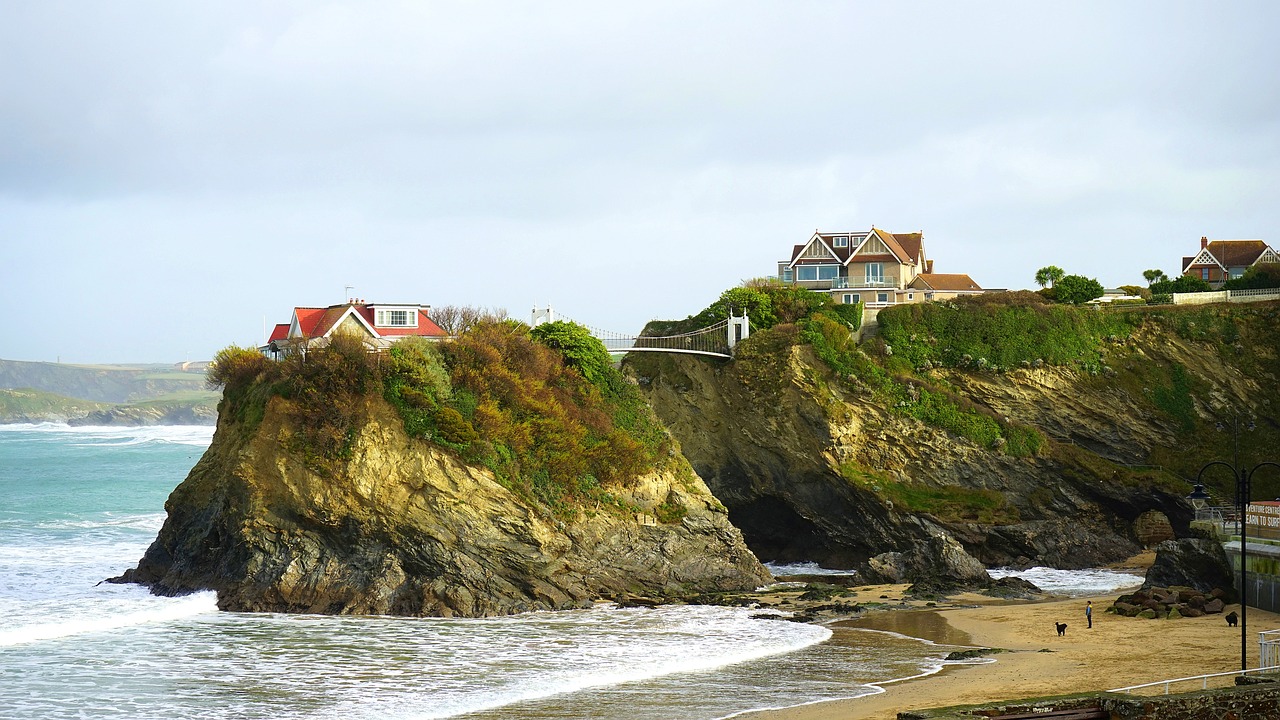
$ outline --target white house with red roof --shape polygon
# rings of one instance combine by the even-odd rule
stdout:
[[[795,245],[790,259],[778,262],[778,277],[784,282],[833,295],[837,302],[848,304],[863,303],[869,307],[882,307],[894,304],[953,298],[960,295],[979,294],[985,291],[966,274],[933,274],[933,261],[926,258],[922,233],[892,233],[873,227],[869,231],[847,232],[815,232],[805,244]]]
[[[265,345],[260,350],[269,357],[278,358],[298,347],[308,348],[327,345],[330,337],[336,333],[350,333],[358,335],[373,348],[382,349],[405,337],[422,337],[438,340],[449,336],[430,318],[430,305],[367,303],[363,300],[351,299],[347,303],[325,307],[294,307],[291,322],[275,325]]]
[[[1182,274],[1200,278],[1210,283],[1211,287],[1218,288],[1229,279],[1240,278],[1248,268],[1255,265],[1280,263],[1280,255],[1264,241],[1255,239],[1245,240],[1209,240],[1206,235],[1201,237],[1201,249],[1196,255],[1182,258]]]

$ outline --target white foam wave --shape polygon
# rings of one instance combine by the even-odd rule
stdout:
[[[0,631],[0,647],[12,646],[88,633],[102,632],[134,626],[168,622],[217,611],[216,592],[202,592],[187,596],[175,598],[150,598],[145,607],[118,614],[83,617],[66,617],[50,622],[38,623]]]
[[[215,428],[211,426],[193,425],[127,426],[72,426],[62,423],[21,423],[0,425],[0,432],[22,432],[59,435],[71,440],[94,445],[121,446],[149,444],[153,443],[174,444],[207,447],[211,442]]]
[[[1079,597],[1109,593],[1119,589],[1139,586],[1145,581],[1143,576],[1107,569],[1062,570],[1044,567],[1035,567],[1024,570],[1015,570],[1007,568],[995,568],[988,571],[991,576],[995,578],[1014,576],[1024,579],[1038,586],[1047,593]]]
[[[551,673],[536,673],[499,687],[435,698],[428,710],[409,697],[383,701],[371,708],[367,700],[358,707],[344,706],[328,709],[315,717],[331,718],[362,717],[392,717],[416,720],[438,720],[593,689],[681,674],[702,672],[791,652],[825,641],[833,632],[822,626],[749,619],[746,613],[725,614],[723,607],[707,613],[698,608],[682,608],[671,611],[644,611],[656,619],[660,613],[664,621],[648,628],[632,623],[634,610],[600,609],[589,611],[592,628],[582,625],[582,631],[594,633],[589,641],[558,634],[556,644],[565,646],[557,654],[560,663],[576,655],[570,666]],[[555,618],[531,614],[515,618],[478,621],[485,623],[544,623]]]
[[[781,576],[811,575],[816,576],[854,576],[858,573],[854,570],[839,570],[820,567],[816,562],[802,562],[800,563],[764,563],[765,567],[776,577]]]

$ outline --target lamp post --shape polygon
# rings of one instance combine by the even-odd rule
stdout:
[[[1247,508],[1250,499],[1252,477],[1261,468],[1268,466],[1280,469],[1280,464],[1268,461],[1261,462],[1251,468],[1240,466],[1238,456],[1238,433],[1235,456],[1232,463],[1218,460],[1212,461],[1201,468],[1197,476],[1193,491],[1188,497],[1192,504],[1201,503],[1208,497],[1201,480],[1205,472],[1215,466],[1221,466],[1230,470],[1236,483],[1235,495],[1240,539],[1240,593],[1241,671],[1247,670],[1247,643],[1246,639],[1247,595],[1247,525],[1245,521]]]

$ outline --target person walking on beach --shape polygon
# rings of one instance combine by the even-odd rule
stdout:
[[[1087,628],[1092,628],[1092,605],[1091,601],[1087,601],[1086,606],[1085,612],[1087,623]]]

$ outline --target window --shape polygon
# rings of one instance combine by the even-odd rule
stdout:
[[[908,301],[910,301],[914,299],[914,293],[908,293],[907,296]]]
[[[841,248],[848,246],[848,237],[841,236],[833,238],[833,247]]]
[[[806,265],[796,268],[797,272],[796,276],[799,281],[830,280],[835,279],[839,274],[839,266],[835,265]]]
[[[1201,272],[1202,280],[1208,281],[1210,278],[1210,268],[1202,268]]]
[[[783,270],[782,282],[789,283],[793,281],[793,270],[789,268]]]
[[[866,280],[868,283],[877,282],[884,282],[883,265],[882,263],[868,263],[866,266]]]
[[[1230,271],[1230,277],[1234,279],[1242,277],[1244,271],[1240,268],[1235,268]]]
[[[847,305],[848,304],[854,304],[853,298],[853,294],[844,294],[842,297],[842,303]]]
[[[408,309],[377,309],[375,316],[375,325],[381,327],[416,327],[416,313]]]
[[[882,303],[888,303],[888,293],[877,293],[877,302]]]

